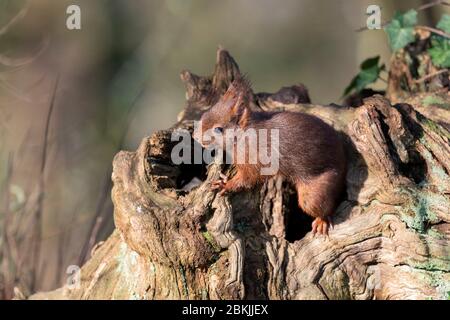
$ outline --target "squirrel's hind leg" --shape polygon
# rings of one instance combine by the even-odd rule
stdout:
[[[315,178],[311,179],[307,182],[297,182],[296,187],[298,195],[298,203],[300,208],[307,214],[315,218],[312,224],[312,229],[313,233],[328,234],[328,230],[331,225],[331,217],[337,205],[336,201],[341,189],[340,182],[337,175],[334,171],[328,171]]]

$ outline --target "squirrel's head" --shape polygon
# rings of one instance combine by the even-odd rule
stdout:
[[[201,145],[205,147],[210,145],[214,145],[215,139],[218,135],[222,136],[227,129],[234,128],[245,128],[251,112],[249,105],[252,94],[250,83],[245,77],[240,77],[231,83],[225,94],[220,98],[218,102],[202,115],[199,123],[194,132],[194,139],[198,141]],[[208,139],[204,139],[207,135]]]

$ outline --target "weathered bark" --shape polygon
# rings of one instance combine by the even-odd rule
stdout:
[[[52,292],[34,294],[31,299],[253,299],[446,299],[450,290],[450,176],[450,134],[444,127],[425,117],[414,109],[422,103],[391,105],[388,99],[378,95],[368,98],[359,108],[311,105],[305,87],[284,88],[275,94],[254,94],[253,107],[268,110],[284,109],[315,114],[339,129],[345,138],[349,159],[347,179],[347,193],[336,213],[329,238],[311,235],[310,219],[298,209],[294,191],[287,182],[275,178],[252,191],[221,197],[210,189],[210,182],[218,178],[223,166],[215,163],[206,168],[201,165],[174,165],[170,160],[172,132],[180,127],[192,130],[192,122],[220,96],[239,72],[238,66],[225,50],[219,49],[215,71],[211,77],[200,77],[185,71],[181,76],[187,87],[187,105],[174,126],[144,139],[136,152],[120,152],[114,159],[113,186],[114,218],[117,229],[106,241],[95,249],[90,260],[81,268],[81,287],[72,289],[67,286]]]

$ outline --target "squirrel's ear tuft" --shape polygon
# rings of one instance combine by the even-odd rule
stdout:
[[[246,76],[241,75],[233,80],[224,96],[226,100],[227,99],[233,99],[232,113],[236,115],[242,115],[245,109],[248,108],[252,95],[253,95],[250,82]]]
[[[250,82],[247,77],[243,75],[239,75],[239,76],[235,78],[229,86],[223,97],[224,100],[235,99],[239,97],[245,98],[245,100],[249,100],[249,99],[252,95],[251,83]]]
[[[238,75],[233,81],[230,86],[231,87],[237,92],[238,92],[243,95],[248,97],[252,94],[251,83],[249,79],[246,75]]]

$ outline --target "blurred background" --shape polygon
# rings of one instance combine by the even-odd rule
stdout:
[[[202,75],[213,73],[216,48],[221,45],[235,57],[242,71],[248,74],[256,91],[274,92],[284,85],[302,83],[306,85],[314,103],[339,103],[343,92],[365,58],[380,55],[384,64],[389,62],[390,52],[384,30],[354,31],[366,24],[366,7],[373,3],[382,7],[382,21],[388,21],[396,10],[403,11],[421,6],[428,1],[294,0],[237,0],[233,1],[191,0],[0,0],[0,299],[12,298],[15,286],[24,293],[53,289],[66,283],[68,265],[82,265],[96,242],[106,239],[114,228],[110,192],[111,163],[115,153],[122,149],[135,150],[142,138],[157,130],[171,126],[184,105],[185,91],[178,74],[185,68]],[[74,3],[81,8],[81,30],[67,30],[66,25],[66,8]],[[444,11],[441,5],[419,12],[420,23],[434,26]]]

